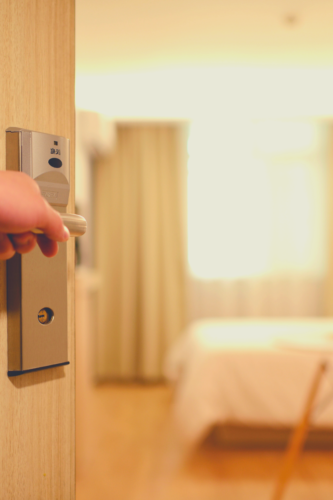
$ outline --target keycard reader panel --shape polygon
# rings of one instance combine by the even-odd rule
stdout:
[[[8,376],[14,376],[37,370],[68,364],[67,262],[67,243],[60,243],[58,254],[52,258],[45,257],[37,245],[32,252],[23,255],[17,254],[7,261],[7,306],[8,328]],[[37,182],[45,199],[60,213],[65,213],[69,199],[70,185],[70,146],[69,139],[59,136],[16,128],[11,128],[6,130],[6,170],[23,171]]]

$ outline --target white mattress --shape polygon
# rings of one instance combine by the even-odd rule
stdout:
[[[329,369],[322,382],[313,416],[313,424],[320,427],[333,427],[333,320],[319,319],[280,321],[226,321],[208,320],[196,322],[191,325],[168,354],[165,371],[168,379],[176,383],[174,406],[174,415],[176,423],[186,441],[197,441],[216,423],[240,423],[250,425],[289,426],[294,425],[301,413],[317,368],[323,360],[329,361]]]

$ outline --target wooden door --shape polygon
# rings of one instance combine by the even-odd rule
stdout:
[[[0,500],[66,500],[75,498],[75,418],[74,379],[75,369],[74,346],[74,242],[72,238],[68,245],[69,347],[70,365],[28,374],[9,379],[7,375],[7,342],[5,264],[0,261]],[[5,170],[5,129],[11,126],[60,135],[71,138],[71,198],[67,210],[74,212],[74,0],[0,0],[0,169]]]

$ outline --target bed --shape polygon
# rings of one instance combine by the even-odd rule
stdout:
[[[316,428],[333,429],[333,319],[305,319],[297,320],[235,320],[231,321],[209,320],[198,321],[189,326],[169,352],[165,364],[165,372],[167,379],[175,385],[173,413],[176,424],[186,441],[194,443],[207,435],[208,431],[216,424],[241,424],[249,426],[287,428],[294,426],[301,414],[315,373],[322,360],[328,360],[328,371],[320,386],[313,415],[313,423]]]

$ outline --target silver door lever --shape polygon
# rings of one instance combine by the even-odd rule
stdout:
[[[71,237],[82,236],[86,231],[87,227],[87,223],[85,218],[81,216],[76,214],[60,213],[63,223],[68,229]],[[38,234],[43,234],[42,230],[36,228],[32,230],[33,233]]]

